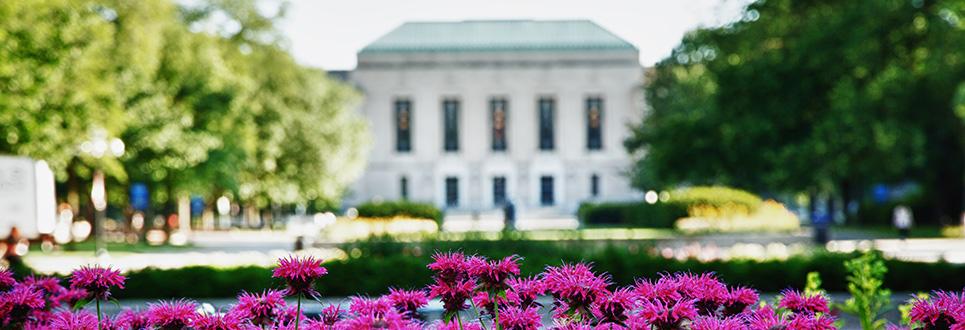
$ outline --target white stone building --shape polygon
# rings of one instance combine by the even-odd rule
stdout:
[[[639,120],[643,113],[642,74],[637,48],[594,23],[586,20],[548,21],[511,21],[416,22],[403,24],[358,52],[358,66],[347,78],[365,95],[359,111],[369,120],[373,143],[366,170],[347,196],[348,205],[372,199],[392,200],[403,199],[432,202],[446,209],[447,214],[493,214],[507,198],[515,204],[520,219],[533,218],[571,217],[581,202],[639,199],[640,194],[630,186],[627,172],[632,163],[622,143],[629,133],[628,124]]]

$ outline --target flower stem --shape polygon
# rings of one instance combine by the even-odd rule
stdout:
[[[295,330],[299,330],[299,324],[301,312],[300,308],[302,295],[298,293],[297,300],[297,311],[295,321]]]
[[[101,316],[100,303],[99,299],[95,299],[95,302],[98,320],[97,327],[98,330],[102,329],[101,328]]]
[[[461,323],[461,318],[458,311],[456,311],[455,316],[457,320],[457,323],[459,327],[459,330],[463,330],[462,321]]]
[[[496,296],[491,299],[494,305],[494,317],[493,328],[497,330],[501,330],[502,328],[499,321],[499,313],[498,296]]]

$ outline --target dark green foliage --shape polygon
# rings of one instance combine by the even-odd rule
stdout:
[[[961,55],[965,49],[965,35],[962,31],[962,0],[928,0],[824,1],[767,0],[750,2],[741,20],[731,24],[699,29],[688,33],[670,55],[647,72],[645,92],[650,111],[625,144],[631,152],[643,151],[632,176],[637,187],[648,189],[684,184],[722,184],[777,193],[823,193],[839,196],[846,206],[877,183],[915,182],[923,186],[925,212],[921,212],[921,222],[958,219],[962,209],[965,166],[965,86],[965,63]]]
[[[547,266],[584,261],[592,262],[595,269],[611,274],[615,283],[622,285],[632,284],[635,278],[645,277],[654,278],[665,272],[687,271],[696,272],[714,272],[729,284],[749,286],[763,292],[777,292],[786,288],[805,288],[808,272],[821,273],[822,288],[830,292],[847,291],[845,262],[859,256],[855,254],[816,253],[812,255],[793,257],[787,260],[759,261],[743,260],[704,262],[671,260],[649,255],[650,243],[638,241],[630,242],[572,241],[551,242],[500,240],[492,241],[430,242],[414,243],[376,242],[351,244],[342,247],[360,257],[326,263],[329,273],[318,282],[318,289],[326,296],[379,295],[387,292],[390,287],[421,288],[430,282],[430,273],[426,267],[435,251],[457,251],[494,257],[516,254],[524,258],[521,269],[523,275],[537,274]],[[129,273],[125,289],[114,291],[118,298],[134,298],[155,299],[179,297],[199,298],[234,297],[242,290],[259,291],[268,288],[282,288],[283,282],[272,279],[270,268],[248,267],[221,269],[206,267],[189,267],[175,270],[147,269]],[[965,275],[965,266],[945,263],[922,263],[886,260],[888,271],[883,286],[897,292],[929,291],[941,289],[958,290]]]
[[[620,203],[582,203],[578,210],[578,216],[584,224],[595,225],[618,225],[632,227],[672,228],[676,220],[687,215],[687,209],[676,204],[662,203],[650,204],[643,202],[624,202]]]
[[[383,201],[379,202],[371,201],[360,204],[356,208],[360,217],[384,218],[400,217],[400,216],[417,218],[432,219],[441,224],[443,217],[443,212],[438,208],[432,204],[415,202],[403,200],[395,201]]]

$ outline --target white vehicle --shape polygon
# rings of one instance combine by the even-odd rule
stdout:
[[[55,225],[56,208],[54,176],[46,162],[23,157],[0,156],[0,238],[7,238],[12,228],[16,227],[21,237],[28,238],[35,238],[42,234],[50,234],[54,231]]]

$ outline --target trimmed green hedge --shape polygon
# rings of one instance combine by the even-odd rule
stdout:
[[[363,217],[382,218],[389,218],[403,216],[417,218],[432,219],[441,224],[443,217],[443,212],[432,204],[415,202],[403,200],[395,201],[383,201],[379,202],[371,201],[360,204],[356,207],[359,216]]]
[[[679,204],[686,207],[701,206],[708,206],[720,209],[724,209],[736,206],[743,207],[751,211],[755,210],[760,206],[763,201],[760,197],[754,194],[743,190],[721,186],[696,186],[676,189],[670,192],[670,196],[669,203]]]
[[[841,292],[846,290],[846,272],[842,264],[856,255],[823,253],[794,257],[784,261],[752,261],[748,260],[704,262],[694,260],[680,261],[653,256],[646,252],[651,245],[644,242],[609,243],[596,241],[552,242],[502,240],[496,241],[433,242],[417,243],[374,242],[350,244],[343,247],[360,257],[325,263],[330,273],[319,281],[318,288],[326,296],[378,295],[386,292],[390,287],[419,288],[429,283],[431,274],[426,267],[433,251],[456,251],[498,257],[516,254],[524,258],[521,269],[524,275],[537,274],[546,266],[569,262],[588,261],[594,263],[596,269],[611,274],[615,282],[622,285],[632,284],[635,277],[654,277],[663,272],[687,271],[696,272],[714,272],[729,284],[751,286],[763,292],[776,292],[790,287],[801,288],[805,283],[807,272],[820,271],[825,290]],[[146,269],[129,273],[125,289],[114,291],[117,298],[161,299],[178,297],[201,298],[233,297],[242,290],[255,291],[283,286],[282,282],[272,279],[270,268],[246,267],[227,269],[218,269],[207,267],[189,267],[170,270]],[[965,273],[965,265],[942,263],[919,263],[888,260],[885,286],[894,291],[960,290]]]
[[[678,205],[665,203],[649,204],[641,202],[624,202],[622,203],[602,203],[598,204],[586,203],[581,204],[578,210],[578,215],[583,223],[593,225],[619,225],[633,227],[668,228],[673,228],[674,223],[677,219],[687,216],[687,209]]]
[[[597,225],[618,225],[632,227],[673,228],[676,220],[689,216],[703,216],[692,212],[705,212],[709,209],[714,210],[713,214],[749,214],[757,210],[763,202],[760,197],[746,191],[732,188],[717,186],[700,186],[681,188],[669,192],[667,200],[651,204],[640,201],[613,203],[582,203],[578,210],[578,216],[584,224]]]

